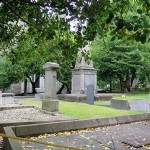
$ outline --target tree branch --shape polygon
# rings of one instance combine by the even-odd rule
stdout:
[[[32,24],[23,19],[17,12],[16,14],[16,11],[12,8],[13,7],[8,4],[10,3],[6,3],[8,2],[4,0],[0,0],[9,8],[9,10],[22,20],[24,22],[30,25],[32,25]]]

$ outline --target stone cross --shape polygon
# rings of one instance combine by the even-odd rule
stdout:
[[[59,100],[58,102],[57,98],[57,94],[56,96],[57,90],[56,84],[57,78],[57,71],[59,67],[59,64],[51,62],[47,62],[43,67],[45,70],[45,92],[44,97],[42,101],[42,109],[45,110],[52,112],[54,111],[58,111]]]

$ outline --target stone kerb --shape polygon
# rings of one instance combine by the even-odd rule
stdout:
[[[58,111],[59,100],[58,102],[57,98],[57,94],[56,96],[57,88],[56,84],[57,80],[57,74],[56,70],[57,71],[59,67],[59,64],[51,62],[47,62],[44,66],[43,64],[43,68],[45,69],[45,92],[44,97],[42,101],[42,109],[45,110],[52,112],[54,111]]]

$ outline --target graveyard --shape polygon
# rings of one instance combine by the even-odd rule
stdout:
[[[75,68],[72,71],[72,89],[70,94],[57,94],[57,73],[60,67],[60,65],[54,62],[47,62],[42,66],[45,72],[44,85],[44,89],[37,88],[37,92],[34,96],[30,97],[19,96],[18,98],[12,93],[0,93],[0,116],[1,120],[0,127],[0,136],[2,137],[0,143],[0,149],[9,150],[27,150],[28,148],[35,149],[71,149],[80,150],[85,149],[89,150],[100,149],[133,149],[131,148],[145,149],[149,148],[150,142],[149,134],[150,128],[149,129],[150,109],[150,101],[149,92],[139,93],[141,92],[119,93],[97,93],[97,71],[94,69],[92,59],[88,64],[79,50],[76,60]]]
[[[65,95],[64,99],[59,100],[56,93],[56,86],[57,72],[59,65],[55,63],[47,62],[43,67],[45,70],[45,88],[43,98],[41,99],[41,95],[37,95],[32,99],[14,99],[14,95],[11,93],[1,94],[1,101],[3,101],[3,97],[10,97],[5,103],[1,103],[0,110],[1,121],[0,126],[0,135],[4,138],[1,141],[1,148],[5,150],[19,150],[31,148],[36,149],[45,149],[45,147],[52,149],[93,149],[101,148],[102,149],[119,149],[121,148],[126,149],[134,147],[134,148],[143,149],[147,148],[150,143],[149,132],[150,104],[149,106],[150,99],[147,92],[137,97],[137,94],[124,95],[120,93],[116,94],[109,94],[105,93],[97,94],[94,88],[94,84],[96,80],[91,80],[89,83],[90,77],[88,80],[84,80],[84,87],[78,82],[79,86],[73,86],[73,92],[70,96],[70,100],[67,100]],[[85,60],[80,70],[87,65]],[[87,72],[81,76],[83,80]],[[78,101],[81,97],[85,97],[82,101]],[[122,138],[120,138],[120,134],[124,134]],[[145,130],[141,130],[143,125]],[[128,128],[129,132],[125,132]],[[101,134],[101,136],[97,136],[97,134]],[[100,138],[97,142],[96,138]],[[96,94],[97,99],[94,98]],[[81,90],[84,93],[80,93]],[[105,136],[105,139],[101,138]],[[115,130],[117,129],[118,133]],[[130,140],[127,138],[130,137]],[[75,85],[76,81],[74,81]]]
[[[130,0],[126,1],[106,0],[48,0],[1,0],[0,3],[0,150],[101,150],[129,150],[133,149],[142,150],[146,150],[150,149],[150,18],[150,0]]]

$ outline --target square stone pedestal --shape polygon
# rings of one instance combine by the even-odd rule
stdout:
[[[42,101],[42,109],[48,111],[52,112],[60,110],[59,109],[59,100],[51,100],[45,99],[43,100]]]

